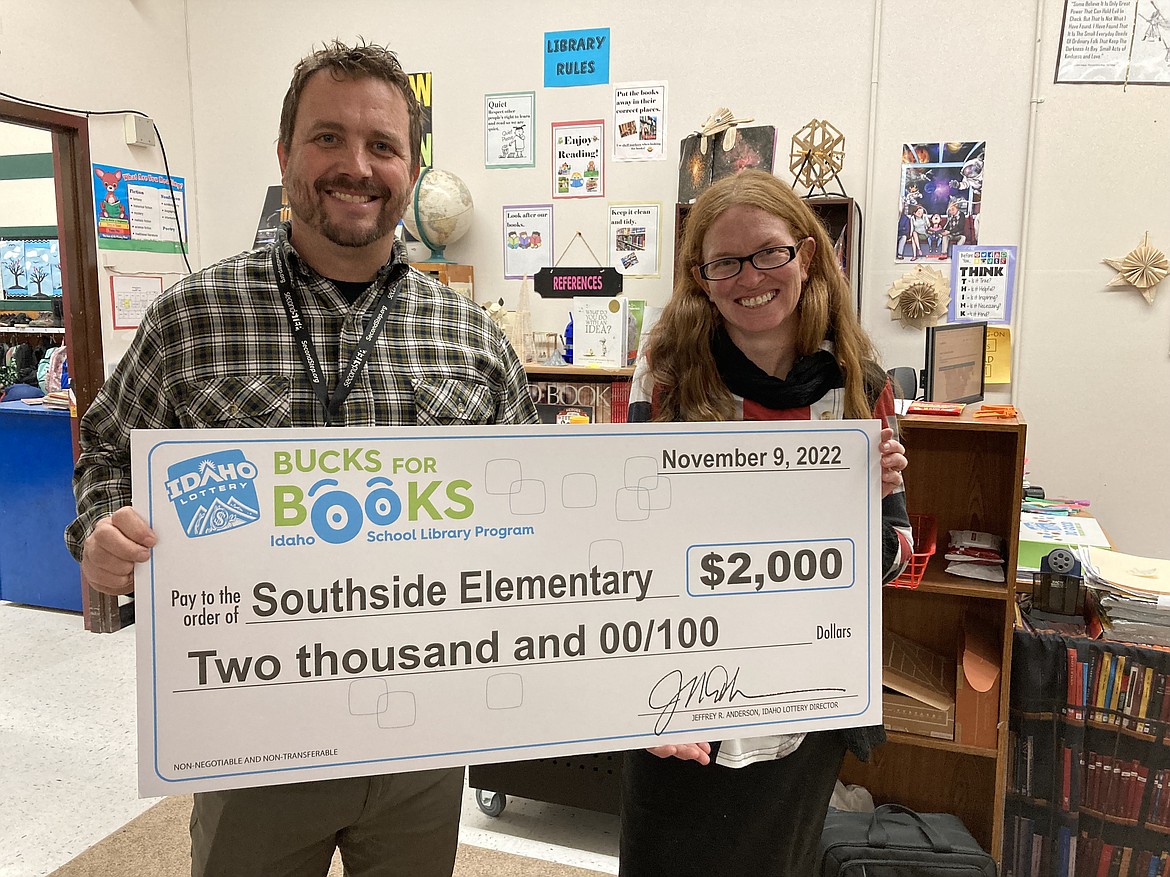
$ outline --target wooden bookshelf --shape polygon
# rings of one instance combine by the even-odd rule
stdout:
[[[1014,575],[1022,489],[1026,426],[1023,421],[976,421],[969,412],[960,417],[907,416],[900,419],[901,436],[910,463],[905,475],[908,508],[912,514],[933,515],[937,522],[937,549],[917,589],[886,588],[883,595],[884,628],[912,639],[941,655],[956,656],[965,618],[974,618],[994,626],[1001,636],[999,717],[995,748],[984,748],[906,733],[889,732],[889,742],[878,749],[869,765],[848,756],[842,772],[842,782],[865,785],[878,803],[899,802],[921,812],[949,812],[958,815],[982,846],[997,860],[1001,859],[1008,760],[1008,712],[1015,597]],[[972,529],[994,533],[1004,538],[1006,582],[996,583],[948,575],[943,555],[951,529]]]
[[[634,366],[615,368],[605,368],[567,365],[561,366],[549,366],[533,363],[524,364],[524,369],[530,378],[542,380],[552,380],[579,379],[603,381],[611,381],[631,378],[634,372]]]

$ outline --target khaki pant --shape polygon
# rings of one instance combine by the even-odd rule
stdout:
[[[335,849],[340,848],[348,877],[450,877],[456,853],[464,769],[458,768],[195,794],[191,819],[192,877],[326,877]]]

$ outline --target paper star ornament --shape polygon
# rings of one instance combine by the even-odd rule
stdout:
[[[1149,303],[1153,303],[1157,285],[1165,278],[1170,268],[1170,261],[1163,252],[1148,244],[1148,232],[1146,232],[1140,245],[1121,259],[1103,259],[1104,263],[1120,272],[1108,285],[1113,286],[1129,285],[1139,290]]]
[[[891,320],[900,320],[905,327],[924,328],[937,322],[940,317],[946,313],[950,299],[949,280],[938,270],[920,265],[905,274],[891,286],[888,295],[887,307],[891,310]]]

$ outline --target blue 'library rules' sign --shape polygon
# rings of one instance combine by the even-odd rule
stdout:
[[[544,87],[569,87],[609,83],[610,28],[592,29],[550,32],[544,34]]]

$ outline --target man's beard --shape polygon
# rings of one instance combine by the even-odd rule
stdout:
[[[285,185],[292,212],[300,221],[317,229],[320,234],[333,243],[343,247],[358,248],[367,246],[392,235],[405,209],[410,190],[391,200],[389,190],[369,184],[355,184],[343,178],[336,178],[328,180],[320,180],[311,188],[302,180]],[[326,189],[334,186],[349,191],[384,199],[373,224],[352,225],[335,222],[330,217],[325,207],[325,199],[331,198]]]

